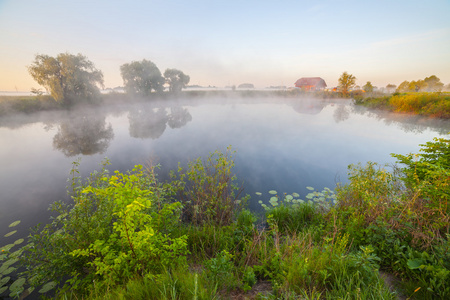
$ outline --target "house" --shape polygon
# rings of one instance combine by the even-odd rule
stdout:
[[[325,82],[322,78],[318,77],[302,77],[295,82],[295,87],[300,88],[304,90],[311,91],[320,90],[326,87],[327,86]]]

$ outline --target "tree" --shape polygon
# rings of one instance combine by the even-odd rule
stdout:
[[[424,80],[424,87],[426,91],[431,92],[439,92],[443,89],[444,85],[440,80],[439,78],[434,75],[427,77]]]
[[[156,65],[152,62],[145,59],[141,61],[134,61],[130,63],[125,64],[120,67],[121,75],[123,79],[126,92],[133,95],[148,96],[154,91],[159,93],[163,91],[164,78],[162,76],[160,71]]]
[[[28,68],[29,73],[37,83],[45,87],[54,99],[58,101],[62,101],[67,104],[72,104],[76,100],[92,100],[98,97],[100,93],[98,85],[103,86],[103,75],[101,71],[96,69],[93,63],[84,56],[80,54],[75,55],[67,53],[60,53],[56,58],[46,55],[40,54],[36,55],[34,62]]]
[[[363,90],[368,93],[372,93],[374,89],[374,88],[370,81],[369,81],[363,86]]]
[[[397,86],[393,84],[388,84],[386,87],[387,92],[390,93],[394,92]]]
[[[409,90],[410,82],[408,81],[403,81],[397,88],[396,92],[408,92]]]
[[[338,81],[339,83],[339,85],[338,85],[340,89],[344,95],[347,95],[349,90],[350,89],[354,86],[355,86],[356,77],[351,74],[349,74],[346,72],[344,72],[341,76]]]
[[[173,93],[175,93],[179,92],[184,88],[186,87],[190,80],[189,76],[184,74],[182,71],[175,69],[166,69],[164,73],[164,76],[166,81],[169,85],[169,91]]]

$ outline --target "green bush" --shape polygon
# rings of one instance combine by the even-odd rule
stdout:
[[[157,215],[168,216],[181,207],[179,203],[166,203],[158,210],[152,209],[152,203],[157,202],[161,203],[161,199],[155,199],[162,196],[160,192],[155,192],[158,188],[144,172],[141,166],[136,166],[131,172],[124,174],[117,171],[111,177],[104,168],[101,173],[94,173],[84,186],[75,186],[73,195],[74,205],[67,206],[57,203],[52,206],[60,214],[41,231],[35,231],[31,236],[25,257],[28,276],[35,278],[36,283],[50,279],[60,282],[65,282],[67,288],[83,291],[95,282],[99,285],[112,286],[123,283],[134,276],[151,277],[162,273],[167,267],[186,266],[187,236],[173,238],[156,230],[160,224],[156,225],[155,220],[162,219]]]
[[[177,186],[179,192],[178,197],[182,202],[184,206],[184,215],[186,220],[196,225],[209,224],[216,224],[220,226],[232,224],[237,205],[240,201],[238,197],[241,191],[235,184],[236,177],[231,172],[234,165],[234,161],[232,155],[231,147],[228,147],[225,154],[218,151],[211,153],[205,161],[199,158],[189,163],[186,172],[180,165],[178,169],[178,177],[172,172],[173,185]]]

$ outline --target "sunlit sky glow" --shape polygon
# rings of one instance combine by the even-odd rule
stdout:
[[[298,1],[253,0],[249,1],[163,0],[120,1],[116,0],[65,1],[57,0],[0,0],[0,91],[28,91],[33,87],[39,87],[30,76],[27,69],[36,54],[56,55],[62,52],[86,55],[104,75],[105,87],[123,86],[119,68],[122,64],[137,60],[147,59],[155,63],[163,73],[166,68],[176,68],[191,76],[191,84],[221,87],[251,82],[258,88],[281,85],[290,86],[300,77],[318,76],[323,78],[329,86],[336,86],[339,76],[346,71],[356,76],[359,86],[370,80],[374,86],[383,87],[390,83],[398,85],[405,80],[416,80],[435,75],[445,84],[450,83],[450,0],[412,0],[340,1],[336,0]]]

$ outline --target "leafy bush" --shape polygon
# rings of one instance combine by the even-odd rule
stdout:
[[[154,229],[161,227],[159,215],[171,215],[181,208],[179,203],[166,203],[158,210],[152,208],[152,203],[163,202],[155,196],[162,197],[160,187],[153,182],[151,177],[145,175],[141,166],[136,166],[131,172],[124,174],[117,171],[111,177],[104,168],[100,173],[93,173],[87,183],[81,186],[75,186],[73,190],[74,205],[53,204],[53,208],[60,214],[40,232],[36,230],[30,237],[30,243],[25,256],[25,262],[28,268],[27,274],[39,283],[44,279],[51,279],[63,283],[66,277],[71,277],[64,283],[76,290],[83,290],[95,282],[100,285],[112,286],[123,283],[128,279],[135,276],[151,277],[162,272],[169,267],[186,265],[187,244],[185,236],[173,238]]]
[[[238,197],[241,191],[235,184],[236,177],[231,172],[234,162],[231,150],[229,146],[225,154],[218,151],[211,153],[205,161],[200,158],[189,163],[186,172],[180,165],[178,169],[179,178],[172,172],[173,184],[179,187],[179,198],[184,205],[185,210],[184,213],[187,220],[194,224],[200,225],[205,223],[212,224],[216,224],[220,226],[232,224],[236,206],[239,202]]]

